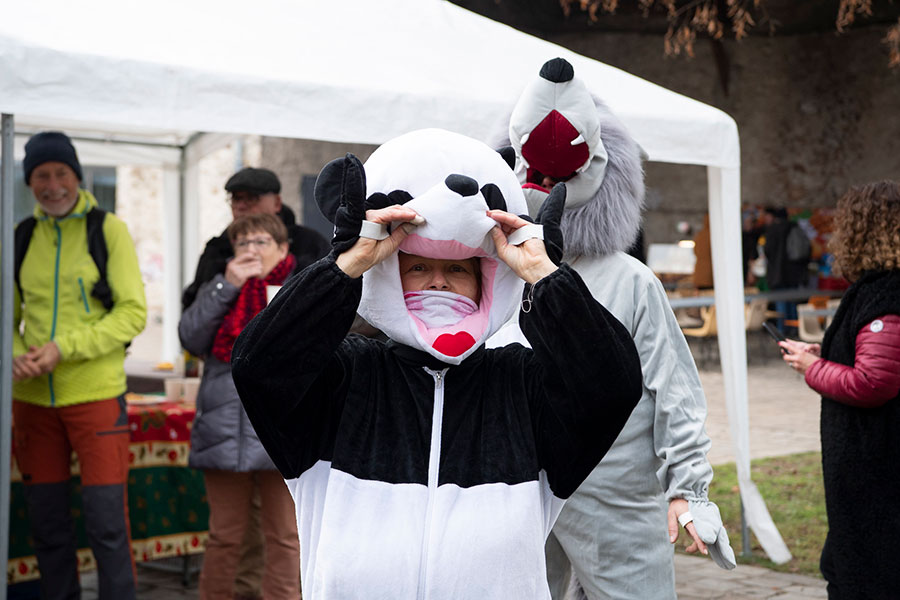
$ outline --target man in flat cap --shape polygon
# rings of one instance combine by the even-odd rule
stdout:
[[[125,401],[126,379],[123,364],[126,344],[145,327],[146,300],[134,244],[125,224],[114,215],[100,210],[92,193],[78,187],[83,173],[74,147],[65,133],[45,132],[34,135],[25,145],[24,175],[36,201],[33,215],[16,226],[16,282],[14,289],[13,365],[13,406],[16,457],[22,476],[41,581],[41,598],[75,598],[80,596],[75,536],[70,507],[70,457],[73,449],[79,458],[86,534],[98,566],[99,597],[103,600],[135,599],[135,574],[131,551],[127,503],[129,431]]]
[[[280,196],[281,184],[275,173],[270,170],[262,168],[245,167],[230,177],[225,186],[234,219],[253,214],[265,213],[279,216],[288,228],[290,251],[296,258],[298,270],[304,268],[329,252],[330,246],[322,236],[312,229],[296,224],[293,212],[283,204]],[[217,274],[224,273],[229,281],[239,288],[243,281],[236,272],[240,265],[234,264],[227,269],[234,255],[228,235],[224,232],[208,241],[198,263],[195,279],[183,292],[182,302],[183,311],[192,304],[200,287]]]

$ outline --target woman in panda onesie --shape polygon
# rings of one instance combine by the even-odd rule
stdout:
[[[549,599],[543,545],[561,506],[610,447],[640,397],[640,365],[628,331],[595,300],[574,271],[547,258],[562,256],[558,222],[566,194],[559,186],[535,225],[515,216],[526,209],[520,186],[502,157],[480,142],[436,129],[404,135],[378,148],[364,167],[351,155],[328,164],[317,180],[316,200],[335,224],[334,252],[289,280],[271,303],[245,329],[235,345],[232,360],[235,383],[258,436],[287,481],[297,509],[303,594],[306,599]],[[483,341],[509,319],[522,301],[522,326],[533,350],[517,345],[486,351]],[[392,338],[387,344],[347,333],[357,312]]]
[[[717,506],[707,499],[712,470],[705,456],[711,444],[704,428],[707,407],[695,365],[660,282],[646,266],[624,253],[633,243],[639,231],[644,190],[641,149],[603,103],[593,97],[568,62],[560,58],[544,63],[539,76],[521,95],[510,117],[507,139],[497,139],[497,146],[511,144],[516,156],[516,174],[523,187],[531,215],[538,213],[555,182],[566,181],[567,197],[561,225],[566,245],[565,259],[581,276],[595,298],[612,312],[632,335],[641,358],[643,377],[643,397],[606,457],[567,502],[547,542],[548,577],[554,600],[564,599],[572,571],[589,599],[674,600],[673,547],[681,525],[690,537],[689,552],[710,553],[719,566],[729,569],[736,565]],[[520,339],[515,324],[501,331],[490,344]]]

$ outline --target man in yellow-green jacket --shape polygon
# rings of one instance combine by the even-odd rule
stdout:
[[[102,219],[102,235],[107,250],[106,279],[111,295],[111,308],[91,293],[102,274],[88,249],[87,215],[98,206],[94,196],[79,187],[83,173],[70,138],[59,132],[42,132],[32,137],[25,146],[24,177],[35,198],[34,226],[19,268],[19,284],[14,291],[13,410],[16,457],[23,480],[41,581],[42,599],[79,597],[75,538],[69,506],[70,453],[75,450],[80,464],[86,532],[97,563],[100,600],[135,598],[135,573],[130,547],[126,492],[129,435],[124,395],[126,382],[123,364],[126,344],[145,327],[146,300],[133,241],[124,223],[110,213]]]

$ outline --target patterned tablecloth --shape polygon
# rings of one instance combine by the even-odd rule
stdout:
[[[136,562],[203,552],[207,542],[208,510],[202,472],[187,467],[190,433],[195,411],[193,404],[161,402],[154,396],[129,396],[128,417],[131,433],[128,499],[133,552]],[[7,583],[36,579],[40,576],[33,551],[21,477],[14,459],[11,474],[10,536]],[[78,462],[72,454],[72,507],[78,539],[78,560],[81,571],[97,568],[86,538],[83,522]]]

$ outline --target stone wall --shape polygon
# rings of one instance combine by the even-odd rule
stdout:
[[[887,178],[900,178],[900,69],[888,69],[883,27],[868,27],[839,35],[832,33],[750,38],[723,43],[730,64],[728,94],[724,92],[716,67],[712,44],[706,41],[697,42],[695,59],[664,57],[661,36],[628,34],[566,34],[547,36],[549,40],[721,109],[736,119],[742,144],[742,194],[744,202],[795,207],[833,206],[839,196],[851,185]],[[698,226],[706,209],[706,174],[704,168],[650,163],[646,166],[651,211],[647,217],[648,241],[671,241],[676,220],[686,219]]]

